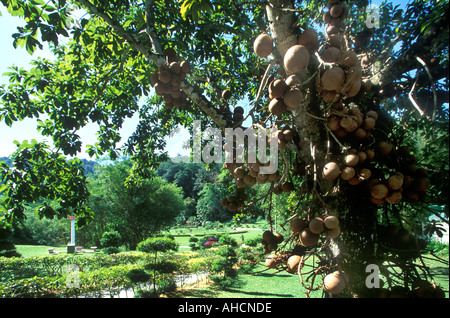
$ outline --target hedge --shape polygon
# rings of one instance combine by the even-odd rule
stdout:
[[[10,258],[0,257],[0,298],[23,297],[31,297],[35,298],[46,297],[84,297],[88,295],[92,297],[101,297],[106,291],[113,295],[119,292],[120,288],[126,288],[139,289],[143,286],[141,282],[133,282],[129,272],[146,270],[146,265],[152,262],[153,254],[138,252],[128,252],[109,255],[104,254],[84,255],[70,254],[48,255],[27,258],[15,257]],[[182,281],[191,274],[199,272],[210,272],[211,265],[216,255],[213,251],[204,253],[190,252],[161,255],[160,260],[170,261],[177,264],[178,269],[176,273]],[[164,278],[158,284],[169,284],[171,280]],[[77,271],[71,273],[72,268]]]

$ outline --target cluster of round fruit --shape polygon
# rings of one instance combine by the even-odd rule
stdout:
[[[282,149],[285,148],[286,144],[292,142],[296,134],[295,130],[288,126],[285,126],[278,130],[277,138],[278,136],[278,147]]]
[[[239,188],[243,188],[246,186],[252,186],[257,183],[262,184],[270,182],[275,182],[280,179],[280,174],[277,169],[277,171],[271,174],[260,174],[260,168],[269,164],[262,164],[258,161],[255,163],[226,163],[222,166],[231,173],[231,175],[235,178],[236,186]]]
[[[237,193],[239,194],[222,199],[221,204],[221,205],[227,209],[232,212],[236,212],[237,211],[245,206],[245,202],[248,198],[247,194],[241,193]]]
[[[290,73],[295,74],[303,71],[308,65],[310,60],[310,56],[311,52],[317,50],[319,47],[319,41],[317,32],[314,29],[306,28],[300,35],[298,39],[297,44],[292,46],[286,52],[283,59],[284,68]]]
[[[244,116],[244,109],[240,106],[235,107],[232,115],[229,108],[229,106],[226,102],[228,100],[232,97],[232,94],[230,90],[226,89],[221,92],[221,97],[225,102],[221,104],[218,109],[218,112],[226,118],[233,126],[243,122]]]
[[[313,218],[309,223],[304,219],[295,218],[291,220],[290,225],[291,231],[294,233],[298,233],[300,242],[303,246],[307,247],[311,247],[316,245],[318,241],[321,234],[324,234],[326,239],[335,239],[340,235],[341,231],[339,223],[339,219],[335,216],[328,216],[324,218],[318,217]]]
[[[343,20],[347,18],[348,13],[348,9],[341,4],[339,0],[330,0],[327,6],[329,10],[323,14],[323,21],[328,24],[326,29],[327,39],[324,49],[320,55],[322,60],[326,63],[330,63],[330,67],[324,70],[316,83],[316,89],[320,92],[325,103],[335,103],[339,101],[341,97],[353,97],[358,94],[362,86],[362,68],[356,52],[346,49],[344,37],[340,33],[340,27]],[[365,80],[365,85],[369,85],[369,81]]]
[[[372,179],[368,184],[371,196],[371,202],[378,205],[386,202],[392,204],[400,202],[404,197],[413,201],[420,201],[424,200],[427,191],[430,185],[430,181],[427,176],[428,174],[427,170],[423,169],[417,169],[415,175],[405,175],[401,172],[396,172],[390,175],[387,179],[382,181],[376,178]]]
[[[181,89],[181,84],[184,80],[191,69],[190,63],[187,61],[179,61],[174,52],[170,51],[166,51],[166,63],[158,68],[156,72],[151,75],[151,82],[155,89],[156,94],[163,97],[166,107],[170,109],[187,105],[187,96]]]
[[[298,109],[304,98],[304,96],[299,86],[302,83],[296,75],[292,75],[285,79],[277,78],[272,81],[269,85],[268,90],[269,94],[270,102],[268,107],[270,112],[275,116],[279,116],[287,111],[294,111]]]
[[[369,179],[372,174],[369,168],[368,164],[371,162],[375,155],[374,151],[370,149],[362,150],[358,151],[357,149],[352,148],[348,150],[348,154],[344,156],[341,163],[331,161],[326,164],[323,169],[322,176],[325,180],[334,180],[339,177],[343,180],[347,181],[350,185],[357,185],[363,181]]]
[[[366,140],[370,135],[370,131],[375,127],[378,116],[378,112],[371,110],[364,115],[357,106],[349,109],[343,107],[332,113],[328,118],[328,128],[334,133],[337,138],[351,137],[357,141]]]
[[[411,149],[407,146],[400,146],[396,151],[397,158],[400,163],[400,171],[403,177],[402,195],[406,198],[413,201],[423,201],[430,186],[429,172],[427,169],[418,167],[415,163],[417,158],[411,153]]]
[[[370,80],[364,79],[361,65],[357,55],[353,50],[345,50],[345,48],[339,48],[336,46],[341,46],[341,40],[343,40],[340,35],[333,35],[327,42],[325,48],[320,56],[323,61],[330,64],[330,67],[326,68],[317,79],[316,84],[317,91],[321,93],[322,98],[325,103],[336,103],[343,97],[350,98],[356,96],[362,88],[367,92],[372,87]]]
[[[390,173],[389,178],[381,180],[377,178],[370,179],[367,185],[371,195],[370,199],[372,203],[379,205],[385,203],[395,204],[399,202],[404,198],[414,201],[423,201],[430,186],[430,181],[428,177],[428,170],[423,168],[419,168],[414,164],[415,160],[415,156],[411,154],[409,146],[400,146],[395,152],[392,143],[385,141],[379,141],[375,147],[375,153],[378,160],[382,162],[391,156],[396,158],[396,162],[401,166]]]
[[[328,10],[323,15],[323,21],[327,24],[326,31],[327,35],[339,34],[342,22],[347,18],[348,14],[348,8],[342,5],[339,0],[329,0],[327,6]]]
[[[265,230],[267,231],[264,231],[262,236],[261,243],[264,247],[264,249],[263,247],[264,253],[269,253],[276,250],[278,247],[278,245],[282,243],[284,239],[283,235],[279,233],[275,233],[275,235],[272,231],[268,230]]]

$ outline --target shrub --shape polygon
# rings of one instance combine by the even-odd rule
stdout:
[[[137,250],[140,251],[147,253],[153,253],[157,254],[159,252],[175,251],[177,250],[179,245],[172,239],[171,238],[163,237],[158,237],[154,238],[149,238],[137,244]]]
[[[131,269],[126,275],[129,280],[133,283],[135,284],[142,283],[149,281],[151,277],[144,269]]]
[[[137,244],[137,250],[147,253],[154,253],[154,259],[152,264],[146,265],[153,269],[153,293],[150,295],[157,295],[158,291],[156,287],[156,283],[157,279],[157,271],[163,269],[166,271],[171,268],[164,268],[164,265],[168,266],[166,262],[165,264],[158,263],[158,252],[178,251],[178,245],[172,238],[166,237],[158,237],[154,238],[149,238]]]
[[[101,239],[100,240],[101,245],[106,248],[107,247],[119,247],[121,244],[122,239],[120,233],[116,231],[107,231],[109,232],[104,232]]]

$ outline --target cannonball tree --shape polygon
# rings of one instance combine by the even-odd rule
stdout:
[[[64,158],[79,154],[82,144],[78,131],[92,122],[98,125],[98,142],[87,149],[90,156],[108,155],[112,160],[124,154],[134,161],[132,183],[151,175],[151,171],[167,157],[164,139],[176,126],[185,126],[194,136],[193,121],[200,120],[202,131],[211,126],[224,133],[227,128],[248,128],[275,137],[278,163],[276,172],[260,173],[267,163],[251,160],[248,153],[223,164],[230,177],[227,181],[232,193],[222,201],[222,206],[236,213],[249,213],[255,202],[288,195],[290,204],[283,227],[290,230],[290,236],[267,235],[261,240],[273,268],[284,268],[298,276],[308,291],[323,290],[323,295],[337,297],[442,295],[421,255],[425,248],[422,225],[432,213],[448,224],[448,208],[441,215],[428,206],[446,204],[448,188],[448,1],[415,1],[403,6],[387,1],[371,7],[368,1],[315,0],[311,1],[274,0],[262,1],[221,0],[146,1],[25,1],[1,0],[8,13],[24,18],[25,22],[13,36],[12,44],[31,53],[46,43],[52,48],[55,60],[37,59],[29,70],[14,68],[9,72],[10,84],[0,87],[0,119],[9,126],[27,117],[37,118],[40,134],[53,139],[54,149],[42,143],[20,144],[12,157],[13,167],[2,164],[3,216],[10,221],[23,217],[23,206],[44,197],[60,198],[60,209],[43,206],[37,211],[44,216],[77,215],[82,224],[93,213],[83,206],[89,196],[79,161]],[[126,118],[139,115],[139,123],[123,147],[119,147],[120,130]],[[379,289],[369,285],[367,268],[380,267],[382,279]],[[268,191],[260,198],[248,197],[251,188],[264,186]],[[271,226],[275,211],[270,204],[265,213]],[[235,140],[227,141],[236,151],[240,144]],[[40,114],[47,115],[45,120],[38,120]],[[79,14],[73,19],[75,8]]]

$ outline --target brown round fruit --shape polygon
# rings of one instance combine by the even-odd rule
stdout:
[[[386,156],[387,155],[391,153],[393,146],[391,143],[383,141],[377,143],[376,148],[379,153]]]
[[[338,177],[340,173],[340,169],[337,163],[333,162],[330,162],[326,164],[323,169],[323,178],[326,180],[334,180]]]
[[[340,49],[336,47],[332,46],[323,51],[321,57],[324,62],[331,63],[337,62],[339,59],[340,53]]]
[[[344,37],[340,34],[330,34],[332,35],[328,35],[328,42],[331,47],[335,47],[341,50],[342,49],[345,47],[345,41]]]
[[[339,219],[335,216],[329,216],[324,219],[324,224],[327,229],[334,229],[338,227],[339,225]]]
[[[289,88],[289,87],[285,82],[284,80],[280,79],[275,79],[275,80],[271,82],[268,89],[270,98],[272,99],[275,98],[279,98],[283,97],[286,92]]]
[[[342,12],[342,6],[340,4],[336,4],[332,6],[329,12],[330,12],[331,17],[332,17],[336,18],[340,16]]]
[[[281,189],[282,187],[283,192],[289,192],[293,191],[294,187],[292,183],[286,181],[281,184]]]
[[[306,221],[298,218],[295,218],[290,221],[290,227],[292,232],[295,233],[299,233],[304,229],[308,226],[307,225]]]
[[[349,154],[344,157],[344,161],[345,165],[352,167],[356,166],[359,162],[359,156],[356,154]]]
[[[280,99],[274,98],[276,99],[272,99],[269,105],[269,111],[275,116],[279,116],[284,113],[287,109],[286,105],[285,104],[282,99]]]
[[[358,129],[358,123],[353,118],[346,116],[345,116],[341,118],[340,122],[340,126],[348,132],[352,132]]]
[[[256,178],[250,175],[245,175],[243,178],[243,179],[245,183],[246,184],[250,186],[254,186],[252,185],[256,184]]]
[[[330,117],[328,121],[328,127],[329,127],[331,131],[337,131],[340,127],[341,129],[340,122],[340,117],[334,115]]]
[[[298,40],[298,44],[301,45],[305,46],[308,50],[314,50],[318,48],[319,48],[319,41],[317,32],[314,29],[308,28],[300,35]]]
[[[297,110],[302,102],[304,97],[302,91],[298,88],[291,88],[291,89],[287,91],[284,95],[283,99],[288,111],[293,111]]]
[[[243,178],[245,174],[245,169],[242,167],[237,167],[234,171],[234,177],[237,178]]]
[[[352,97],[356,96],[359,92],[361,88],[361,80],[359,79],[357,79],[350,84],[345,91],[346,96],[348,97]]]
[[[343,276],[339,271],[336,271],[332,273],[325,276],[323,283],[324,283],[324,290],[332,294],[338,294],[343,291],[346,286],[345,278]]]
[[[373,186],[372,186],[371,190],[371,194],[373,198],[378,199],[380,200],[385,198],[388,194],[389,190],[387,186],[384,184],[380,183]]]
[[[292,86],[299,85],[301,84],[301,80],[294,74],[294,75],[289,76],[285,81],[288,86]]]
[[[334,91],[339,92],[343,83],[345,78],[345,74],[342,68],[338,67],[332,67],[331,69],[327,69],[323,74],[321,78],[321,84],[323,89],[326,90]]]
[[[169,67],[170,71],[175,74],[180,74],[181,72],[181,67],[179,63],[175,61],[171,63],[170,62]]]
[[[365,130],[369,130],[373,129],[376,123],[375,119],[371,118],[372,117],[368,117],[364,119],[362,126]]]
[[[371,176],[371,170],[367,168],[363,168],[358,171],[359,180],[368,180]]]
[[[180,64],[180,66],[182,70],[183,73],[189,73],[191,69],[191,66],[189,61],[182,61]]]
[[[349,50],[341,53],[339,61],[340,64],[345,67],[349,67],[354,66],[358,64],[358,59],[357,55],[354,51],[350,50]]]
[[[426,177],[419,177],[413,180],[411,187],[416,191],[421,192],[427,191],[426,190],[429,188],[430,184],[430,180]]]
[[[373,85],[370,79],[365,78],[363,79],[362,80],[362,87],[366,92],[371,90],[371,89]]]
[[[288,49],[284,57],[284,65],[287,70],[292,73],[296,73],[300,72],[308,65],[310,57],[309,51],[305,46],[301,45],[295,45]]]
[[[329,239],[334,239],[338,237],[340,235],[341,231],[340,227],[338,225],[336,228],[330,229],[325,232],[325,237]]]
[[[339,27],[334,26],[329,24],[326,29],[326,34],[329,36],[338,34],[340,32]]]
[[[312,233],[309,228],[305,228],[300,234],[300,240],[302,244],[303,245],[307,247],[311,247],[317,244],[317,243],[319,239],[319,235],[317,234]]]
[[[310,221],[309,226],[310,231],[315,234],[320,234],[324,232],[325,230],[324,220],[318,216]]]
[[[293,273],[297,273],[298,269],[298,267],[302,259],[302,257],[298,255],[293,255],[289,257],[287,261],[287,268],[288,272]]]
[[[330,103],[338,101],[340,97],[340,95],[338,92],[334,91],[329,91],[326,90],[322,91],[322,97],[324,102],[326,103]]]
[[[267,256],[265,261],[265,265],[270,268],[275,269],[281,264],[280,260],[277,257],[277,255],[272,254]]]
[[[230,99],[232,95],[231,92],[232,91],[230,91],[226,89],[227,90],[223,90],[222,93],[222,98],[226,100]]]
[[[265,33],[261,33],[255,40],[254,43],[254,51],[259,57],[264,58],[266,57],[272,52],[273,48],[273,41],[272,37]]]
[[[278,233],[274,235],[275,237],[274,241],[276,242],[274,243],[281,244],[283,242],[284,238],[282,234]]]
[[[385,199],[386,202],[390,204],[395,204],[401,201],[402,199],[402,193],[399,191],[394,191],[390,193],[389,193],[387,197]]]
[[[366,113],[366,117],[369,117],[374,119],[375,120],[379,119],[378,118],[378,113],[376,111],[370,110],[372,111],[369,111]]]
[[[401,188],[403,184],[403,179],[400,175],[394,174],[389,177],[387,181],[388,187],[393,190],[397,190]]]
[[[272,231],[267,230],[263,232],[262,239],[266,242],[270,242],[275,240],[275,237]]]
[[[351,179],[355,176],[356,172],[354,168],[352,167],[347,166],[342,169],[340,176],[343,180],[347,180],[346,181]]]
[[[158,78],[162,83],[167,84],[171,82],[171,75],[169,71],[167,70],[160,70]]]

